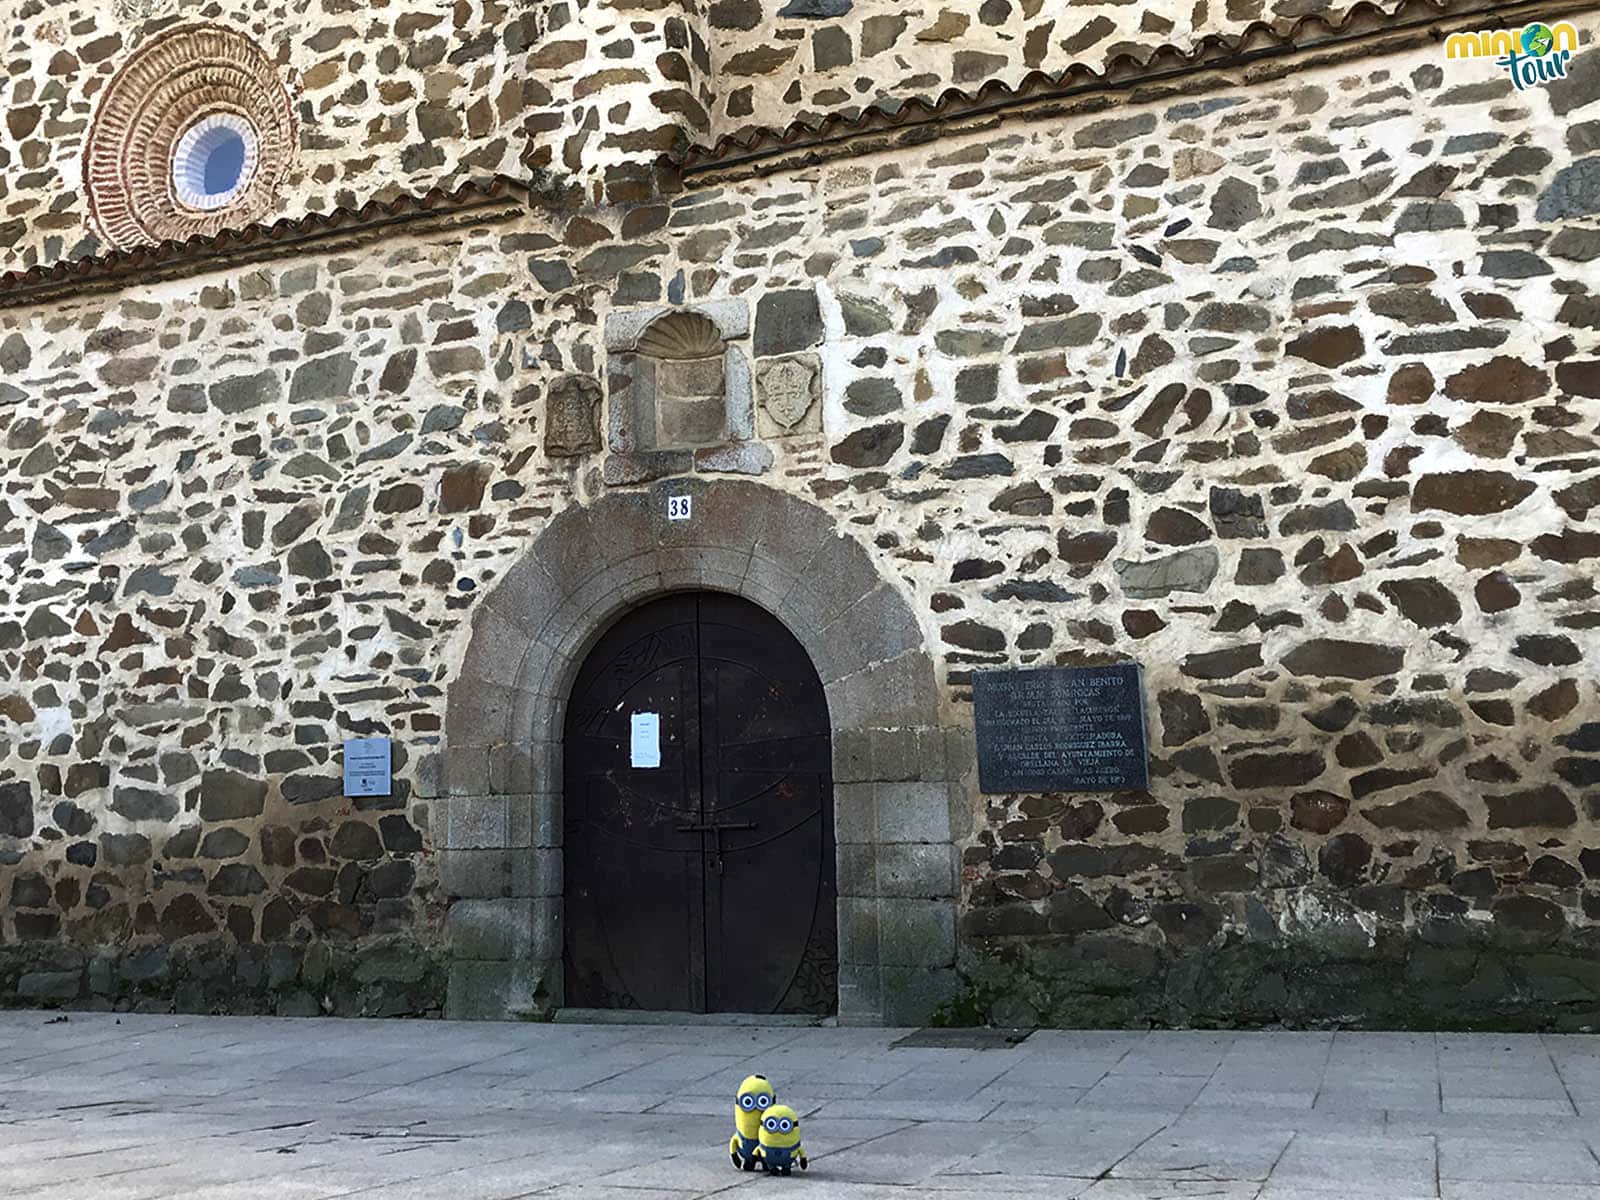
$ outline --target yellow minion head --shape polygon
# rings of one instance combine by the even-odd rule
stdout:
[[[761,1118],[775,1102],[775,1090],[763,1075],[751,1075],[742,1082],[736,1096],[736,1127],[740,1136],[749,1139],[757,1139],[761,1134]]]
[[[766,1147],[789,1148],[801,1142],[800,1121],[794,1110],[786,1105],[772,1105],[766,1111],[760,1122],[759,1145]]]

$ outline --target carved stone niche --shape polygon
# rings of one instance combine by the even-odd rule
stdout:
[[[753,441],[755,420],[748,359],[737,344],[749,334],[748,309],[742,301],[721,301],[688,308],[660,308],[615,314],[607,321],[608,399],[606,482],[615,484],[632,483],[700,469],[757,474],[771,463],[771,452]]]

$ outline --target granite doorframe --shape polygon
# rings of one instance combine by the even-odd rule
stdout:
[[[451,960],[447,1015],[455,1018],[527,1019],[547,1016],[562,1005],[562,731],[570,685],[591,645],[621,613],[654,596],[693,589],[742,595],[780,618],[804,646],[824,684],[832,724],[839,896],[839,1020],[856,1025],[916,1025],[956,991],[958,843],[969,827],[970,734],[943,719],[934,665],[910,603],[824,510],[796,496],[746,480],[679,479],[638,491],[616,491],[559,513],[478,607],[461,671],[448,691],[444,796],[437,801],[431,824],[445,893]],[[667,494],[693,496],[694,519],[670,523],[665,516]]]

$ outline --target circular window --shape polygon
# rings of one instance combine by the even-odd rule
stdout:
[[[227,206],[246,190],[255,172],[258,149],[258,137],[252,125],[246,120],[233,114],[215,113],[198,120],[182,135],[175,150],[172,168],[172,183],[178,202],[186,208],[209,213]]]
[[[85,151],[84,175],[92,221],[103,239],[115,248],[206,235],[261,219],[273,209],[276,194],[293,161],[298,136],[290,94],[265,50],[243,35],[214,25],[173,30],[143,45],[113,77],[100,101]]]

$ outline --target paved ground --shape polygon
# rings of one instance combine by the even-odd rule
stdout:
[[[1017,1047],[975,1050],[892,1047],[904,1031],[511,1025],[188,1018],[0,1013],[0,1195],[35,1200],[313,1200],[498,1200],[533,1195],[580,1199],[776,1195],[882,1200],[921,1195],[963,1200],[1011,1194],[1101,1200],[1200,1197],[1223,1200],[1600,1199],[1600,1037],[1039,1032]],[[802,1113],[812,1171],[788,1179],[738,1176],[724,1158],[733,1090],[750,1070],[763,1070]]]

